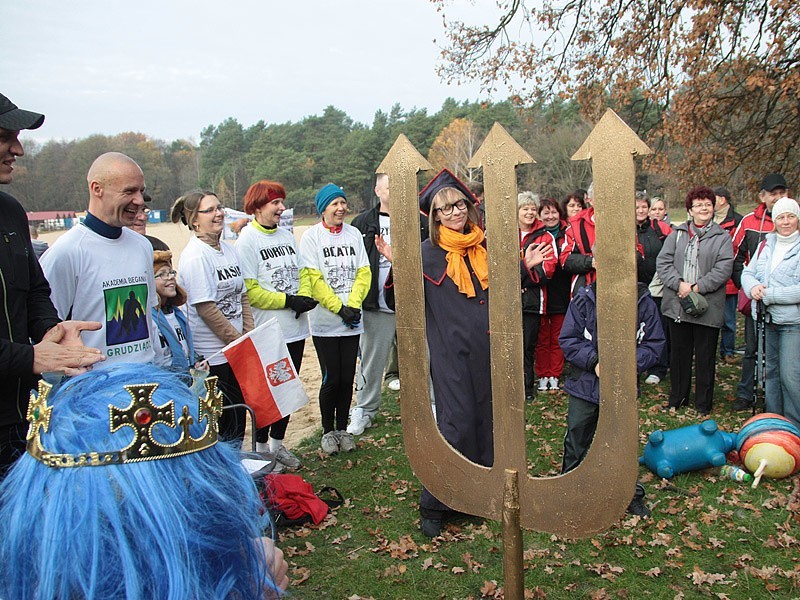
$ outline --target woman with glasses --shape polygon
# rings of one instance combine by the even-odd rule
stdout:
[[[361,307],[371,285],[371,270],[361,233],[354,227],[344,222],[347,211],[347,198],[341,187],[330,183],[321,188],[314,199],[321,221],[303,233],[300,243],[300,259],[307,269],[310,281],[311,295],[320,304],[309,313],[311,334],[323,377],[319,393],[319,401],[323,433],[320,444],[323,452],[330,455],[341,451],[348,452],[355,449],[354,436],[346,431],[352,397],[360,335],[363,331]]]
[[[663,316],[669,320],[670,340],[670,377],[671,387],[668,407],[678,409],[689,401],[693,357],[695,362],[695,408],[703,417],[711,412],[714,388],[717,340],[724,321],[726,284],[733,270],[733,251],[730,235],[713,221],[716,198],[713,190],[707,187],[695,187],[687,193],[685,205],[690,216],[689,220],[676,226],[674,230],[666,239],[656,261],[657,272],[664,286],[661,308]]]
[[[159,302],[159,306],[152,308],[153,320],[158,330],[158,340],[155,344],[155,364],[161,367],[185,372],[199,364],[200,358],[195,353],[193,340],[186,316],[179,307],[185,305],[187,298],[186,293],[177,282],[177,273],[172,267],[172,253],[168,251],[156,251],[154,253],[154,274]]]
[[[490,369],[488,302],[488,259],[474,197],[469,189],[446,168],[436,176],[420,193],[420,211],[429,217],[430,237],[421,244],[427,339],[437,422],[443,437],[457,450],[472,462],[487,466],[493,465],[493,424]],[[435,498],[427,489],[423,489],[420,501],[421,528],[424,535],[434,537],[440,534],[443,521],[453,514],[450,508]],[[530,244],[525,253],[525,266],[529,271],[549,257],[546,245]]]
[[[193,192],[179,198],[172,207],[171,222],[183,222],[193,233],[180,257],[178,281],[187,292],[188,302],[188,323],[193,335],[196,351],[209,358],[210,372],[219,378],[219,386],[224,396],[224,406],[245,404],[238,382],[224,355],[219,352],[223,347],[253,329],[254,323],[237,254],[233,247],[220,239],[224,223],[224,207],[213,192]],[[245,408],[224,409],[220,421],[220,433],[224,438],[243,440],[245,429]]]

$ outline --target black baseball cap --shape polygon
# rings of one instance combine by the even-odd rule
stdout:
[[[777,188],[782,188],[787,189],[788,187],[785,179],[783,175],[776,173],[771,173],[764,177],[762,181],[760,189],[766,191],[771,192]]]
[[[28,129],[30,130],[39,128],[43,123],[45,119],[45,115],[29,111],[20,109],[4,95],[0,93],[0,128],[15,131]]]

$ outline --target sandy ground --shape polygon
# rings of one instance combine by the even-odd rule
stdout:
[[[308,404],[292,415],[286,435],[285,442],[287,447],[294,448],[304,439],[314,434],[320,428],[320,418],[318,400],[318,394],[321,381],[321,373],[313,344],[309,338],[306,342],[300,376],[310,400]],[[177,265],[180,254],[192,234],[183,224],[163,223],[148,225],[147,233],[164,241],[173,251],[173,264]],[[39,239],[52,244],[64,231],[40,233]],[[297,240],[308,227],[295,227],[294,233]]]

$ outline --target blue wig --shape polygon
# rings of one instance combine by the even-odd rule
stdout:
[[[260,500],[253,482],[240,465],[237,451],[221,442],[212,447],[184,456],[126,464],[52,469],[26,453],[16,463],[0,486],[0,599],[120,599],[261,598],[274,587],[260,536],[265,523]],[[132,402],[124,384],[158,383],[152,402],[159,406],[174,400],[176,416],[187,405],[195,421],[191,428],[192,437],[201,437],[207,422],[198,423],[198,397],[175,375],[151,366],[120,364],[72,378],[50,394],[49,403],[53,408],[48,432],[40,434],[43,446],[50,452],[71,454],[122,449],[134,438],[130,426],[111,434],[109,428],[109,404],[124,408]],[[157,424],[152,434],[160,443],[176,443],[181,431]]]

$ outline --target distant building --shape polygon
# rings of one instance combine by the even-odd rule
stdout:
[[[29,224],[36,227],[41,231],[45,231],[69,229],[76,223],[76,213],[73,211],[65,211],[49,211],[27,212]]]

